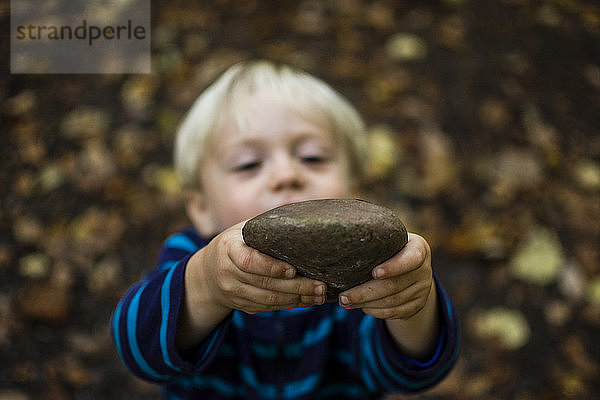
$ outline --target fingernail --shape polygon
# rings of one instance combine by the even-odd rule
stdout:
[[[314,292],[317,295],[323,295],[325,291],[325,289],[323,285],[319,285],[315,287]]]
[[[318,305],[325,303],[324,302],[324,297],[322,296],[317,296],[316,298],[315,296],[314,303]]]
[[[288,278],[293,278],[295,273],[294,269],[290,268],[287,268],[285,271],[285,277]]]
[[[379,268],[375,270],[374,271],[374,276],[376,279],[381,278],[384,276],[385,272],[383,269],[384,268]]]
[[[350,303],[349,298],[348,300],[347,296],[340,296],[340,303],[343,305],[349,305]]]

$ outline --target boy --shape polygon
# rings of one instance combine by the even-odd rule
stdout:
[[[458,355],[458,326],[451,302],[432,274],[428,242],[412,233],[405,248],[373,270],[373,280],[341,293],[338,303],[326,303],[326,286],[321,282],[298,276],[292,266],[263,254],[245,245],[241,236],[243,221],[279,205],[308,199],[353,197],[360,177],[364,124],[353,107],[323,82],[305,73],[264,61],[256,61],[232,66],[197,99],[178,131],[175,146],[175,164],[186,193],[186,209],[193,227],[168,238],[161,253],[158,268],[130,288],[115,310],[112,323],[114,339],[123,361],[135,375],[162,384],[166,398],[179,399],[310,399],[317,398],[350,399],[381,398],[385,392],[408,392],[422,390],[441,380],[452,367]]]

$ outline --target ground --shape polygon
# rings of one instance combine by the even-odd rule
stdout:
[[[594,1],[563,0],[328,1],[250,2],[220,1],[191,5],[177,0],[152,3],[152,75],[9,74],[9,33],[1,36],[0,124],[0,355],[0,399],[158,399],[157,389],[130,376],[119,361],[110,338],[108,323],[112,310],[127,287],[153,266],[162,239],[187,224],[170,164],[172,141],[177,122],[203,87],[223,68],[240,59],[263,57],[294,64],[326,80],[356,104],[369,126],[370,158],[365,196],[392,207],[411,229],[425,236],[432,245],[434,269],[458,307],[463,333],[461,357],[455,369],[439,387],[416,397],[423,399],[593,399],[600,391],[600,133],[600,6]],[[10,26],[10,3],[0,2],[1,26]]]

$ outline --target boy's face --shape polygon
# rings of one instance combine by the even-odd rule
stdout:
[[[303,118],[283,104],[281,100],[266,93],[258,93],[249,98],[248,123],[242,128],[231,119],[225,121],[219,133],[211,140],[201,167],[201,192],[188,202],[188,213],[197,229],[206,236],[216,234],[233,225],[277,206],[298,201],[321,198],[341,198],[351,196],[351,184],[349,162],[343,145],[336,142],[332,132]]]

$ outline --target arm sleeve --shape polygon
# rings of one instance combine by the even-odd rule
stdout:
[[[460,333],[458,321],[455,310],[447,294],[439,282],[435,279],[438,292],[438,299],[442,321],[438,342],[434,353],[430,359],[424,362],[410,359],[401,354],[383,320],[367,316],[362,319],[357,334],[357,347],[360,375],[366,386],[373,391],[398,392],[417,392],[433,386],[443,379],[455,364],[459,354],[459,343]]]
[[[201,371],[212,361],[230,323],[230,317],[226,319],[214,329],[189,358],[180,354],[175,345],[177,323],[183,295],[184,275],[187,262],[193,253],[200,248],[182,233],[174,236],[167,241],[159,259],[159,266],[142,280],[132,285],[120,301],[112,315],[111,326],[112,335],[119,354],[127,368],[138,377],[155,382],[166,382],[179,375]],[[182,247],[187,243],[187,248]]]

